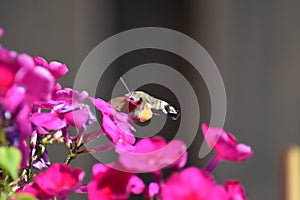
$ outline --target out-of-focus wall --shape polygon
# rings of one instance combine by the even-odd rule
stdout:
[[[299,77],[300,71],[300,41],[299,37],[300,31],[299,19],[300,15],[298,10],[300,2],[296,1],[238,1],[232,0],[224,2],[212,0],[205,3],[201,1],[194,4],[190,20],[192,36],[197,39],[207,50],[216,62],[221,73],[225,84],[228,104],[225,128],[235,134],[239,140],[251,144],[254,150],[254,157],[247,162],[240,164],[223,163],[216,169],[216,176],[221,180],[228,178],[239,178],[244,185],[250,199],[262,200],[269,199],[282,199],[282,154],[285,147],[292,144],[300,144],[299,122],[300,118],[300,81]],[[201,23],[196,20],[202,18]]]

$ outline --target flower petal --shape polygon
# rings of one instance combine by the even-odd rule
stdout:
[[[56,114],[54,113],[34,113],[30,118],[31,122],[38,126],[40,126],[47,129],[52,130],[59,130],[66,126],[66,122],[58,118]]]

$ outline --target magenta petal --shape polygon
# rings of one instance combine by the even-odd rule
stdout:
[[[252,157],[253,153],[253,152],[250,146],[243,144],[238,144],[237,147],[237,151],[238,151],[240,155],[239,157],[239,161],[243,161],[248,159],[248,158]]]
[[[4,31],[0,26],[0,38],[3,36],[4,32]]]
[[[68,69],[66,65],[55,61],[51,61],[53,62],[50,62],[48,68],[51,73],[56,79],[61,77],[65,75],[68,71]]]
[[[80,109],[82,110],[77,110],[64,114],[64,117],[68,124],[74,126],[78,128],[82,128],[85,123],[86,123],[89,118],[89,114],[87,109]]]
[[[15,113],[17,110],[19,105],[21,105],[25,100],[25,92],[26,92],[24,88],[23,87],[19,87],[14,85],[15,86],[10,87],[8,91],[6,93],[4,100],[4,106],[6,110],[10,111],[10,113]]]
[[[144,190],[145,186],[142,180],[136,176],[134,175],[129,179],[128,184],[128,188],[130,188],[130,192],[132,192],[134,194],[141,194]]]
[[[0,81],[1,79],[0,84],[0,95],[3,95],[12,84],[13,84],[15,73],[9,66],[3,65],[0,62]]]
[[[30,185],[26,185],[24,189],[21,191],[16,192],[19,194],[30,194],[39,199],[40,200],[48,200],[53,196],[48,194],[49,193],[44,193],[40,190],[36,184],[32,184]]]
[[[241,184],[240,186],[240,184],[239,181],[231,180],[227,180],[225,183],[225,187],[230,196],[230,199],[235,200],[247,200],[246,196],[245,195],[245,191]]]
[[[161,196],[162,194],[162,199],[166,200],[183,199],[199,199],[210,200],[204,196],[207,195],[215,185],[214,179],[208,174],[205,172],[195,167],[190,167],[185,169],[179,173],[172,176],[162,185],[162,189]],[[221,199],[223,200],[223,198],[219,198]]]
[[[87,192],[87,185],[85,184],[86,185],[82,185],[77,189],[75,191],[76,193],[81,194],[86,194]]]
[[[65,164],[54,164],[48,168],[45,172],[43,172],[35,177],[34,183],[37,184],[40,189],[41,190],[45,193],[47,193],[53,196],[61,197],[65,197],[71,192],[78,188],[78,187],[80,183],[83,179],[84,177],[84,173],[80,168],[76,168],[72,170],[71,167]]]
[[[127,169],[132,171],[141,172],[145,172],[154,171],[171,166],[175,166],[179,168],[185,165],[186,161],[186,147],[183,142],[178,140],[174,140],[167,144],[163,138],[157,136],[152,138],[144,138],[137,142],[137,144],[130,149],[116,147],[116,151],[119,155],[119,162]]]
[[[95,105],[95,107],[103,113],[105,113],[109,115],[113,115],[114,109],[109,103],[99,98],[90,98],[91,102]]]
[[[117,143],[119,139],[118,134],[118,129],[114,122],[111,120],[109,116],[105,115],[103,115],[102,118],[102,127],[104,131],[107,135],[114,143]]]
[[[235,137],[231,134],[226,132],[222,129],[220,128],[208,127],[206,123],[202,125],[203,134],[208,145],[214,149],[219,159],[235,162],[243,161],[251,157],[253,154],[252,148],[244,144],[238,144]]]
[[[33,57],[28,56],[30,55],[24,54],[21,54],[17,55],[17,59],[16,57],[18,65],[22,68],[19,69],[22,70],[24,69],[25,71],[32,70],[34,67],[34,62],[32,58]]]
[[[36,66],[40,66],[44,67],[48,69],[48,63],[44,58],[37,56],[38,57],[33,57],[33,60]]]
[[[208,200],[225,200],[229,199],[229,196],[227,192],[223,186],[219,185],[214,185],[211,189],[205,196],[203,199]],[[235,200],[234,198],[233,200]]]
[[[149,184],[148,193],[150,198],[154,197],[155,196],[159,193],[160,188],[159,184],[152,182]]]
[[[71,105],[80,103],[86,99],[87,97],[88,99],[88,93],[85,91],[81,92],[81,93],[75,90],[69,88],[65,88],[62,90],[57,90],[53,96],[54,100],[59,101],[63,101],[67,102]]]
[[[27,92],[29,93],[31,98],[35,100],[48,100],[51,96],[54,85],[54,79],[53,77],[48,70],[42,67],[36,66],[38,67],[34,67],[34,69],[29,71],[23,75],[17,74],[16,77],[16,81],[21,85],[25,87]]]
[[[116,170],[100,163],[93,166],[93,176],[92,180],[88,185],[88,196],[89,200],[95,200],[102,199],[100,200],[123,199],[128,199],[131,192],[137,193],[141,193],[143,191],[144,185],[142,181],[136,176],[130,173],[125,172]]]
[[[31,106],[30,106],[27,104],[25,104],[23,108],[18,112],[18,114],[16,118],[16,122],[18,126],[19,130],[21,134],[20,135],[22,139],[26,139],[30,137],[32,132],[31,130],[32,130],[31,124],[29,119],[30,113],[32,110]]]
[[[30,118],[31,122],[38,126],[40,126],[47,129],[52,130],[59,130],[66,126],[66,124],[63,120],[59,119],[55,113],[34,113]]]

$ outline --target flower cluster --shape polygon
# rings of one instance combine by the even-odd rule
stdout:
[[[47,62],[43,57],[34,57],[9,50],[0,45],[0,199],[40,200],[57,199],[67,199],[69,194],[73,192],[86,194],[90,200],[98,199],[111,200],[128,199],[133,195],[143,195],[145,199],[160,199],[165,200],[172,199],[242,200],[246,199],[244,190],[238,180],[228,180],[223,185],[216,182],[211,171],[222,161],[239,162],[244,161],[252,156],[253,152],[250,147],[244,144],[238,144],[234,136],[219,128],[210,127],[206,124],[202,124],[202,131],[207,144],[215,151],[215,155],[208,165],[202,169],[192,166],[186,167],[188,155],[186,145],[181,140],[174,140],[167,142],[164,138],[157,136],[141,139],[137,141],[133,133],[134,129],[130,123],[131,119],[126,113],[117,112],[111,104],[99,98],[92,97],[85,91],[81,92],[68,88],[62,88],[57,81],[69,71],[66,65],[56,61]],[[71,168],[68,164],[80,154],[104,150],[101,146],[88,149],[83,145],[99,138],[101,136],[106,136],[115,147],[115,151],[119,156],[118,161],[107,165],[100,163],[93,165],[91,181],[83,183],[85,172],[80,168]],[[51,163],[46,147],[54,143],[60,143],[65,145],[68,155],[63,163]],[[89,132],[89,127],[97,121],[95,115],[89,105],[94,105],[101,115],[101,129]],[[150,173],[154,178],[146,183],[139,177],[139,173]],[[168,177],[164,176],[163,169],[172,169]],[[0,27],[0,38],[4,32]],[[77,130],[77,134],[71,133],[73,129]]]

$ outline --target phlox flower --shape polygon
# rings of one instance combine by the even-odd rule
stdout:
[[[130,120],[128,115],[124,113],[118,112],[107,102],[99,98],[90,98],[92,102],[99,111],[101,112],[102,116],[102,129],[104,133],[108,136],[111,141],[115,144],[119,143],[120,144],[132,144],[135,142],[135,138],[133,134],[130,132],[135,130],[133,126],[130,125],[128,121]]]
[[[4,130],[10,145],[12,145],[20,149],[22,153],[22,167],[26,166],[28,160],[29,152],[28,146],[26,142],[29,138],[31,134],[31,125],[28,119],[33,109],[33,103],[50,99],[54,84],[54,78],[48,70],[40,66],[36,66],[32,58],[25,54],[18,54],[17,52],[6,49],[0,45],[0,114],[1,112],[0,121],[0,125]]]
[[[203,134],[208,145],[216,151],[216,157],[221,160],[225,160],[233,162],[239,162],[244,161],[252,156],[253,154],[251,147],[245,144],[240,143],[238,144],[235,137],[231,134],[226,132],[222,129],[220,128],[208,127],[208,125],[203,123],[202,128]]]
[[[19,193],[25,193],[32,194],[40,200],[47,200],[54,197],[65,198],[70,193],[79,187],[80,182],[84,179],[84,172],[79,168],[71,169],[71,167],[65,164],[54,164],[49,167],[46,171],[39,174],[35,177],[34,181],[31,185],[27,185],[22,191],[19,191]]]
[[[213,178],[210,174],[195,167],[189,167],[178,173],[173,175],[162,185],[161,190],[161,194],[162,200],[172,200],[176,199],[177,200],[229,200],[229,196],[224,187],[220,185],[216,184]]]
[[[57,79],[65,75],[68,71],[68,69],[66,65],[56,61],[51,61],[49,64],[44,58],[40,57],[33,57],[33,59],[36,65],[41,66],[45,68]]]
[[[175,166],[179,168],[184,166],[186,162],[187,157],[186,148],[185,144],[179,140],[173,140],[168,143],[161,137],[156,136],[151,138],[145,138],[140,140],[133,146],[129,146],[129,148],[119,147],[117,145],[117,150],[116,150],[119,155],[119,161],[126,169],[130,171],[141,172],[145,172],[154,171],[171,166]]]
[[[87,185],[88,196],[89,200],[123,200],[128,199],[131,193],[135,194],[139,194],[143,192],[145,186],[141,179],[139,179],[136,175],[111,168],[115,166],[112,163],[112,167],[101,164],[94,165],[92,170],[93,176],[91,182]]]
[[[229,200],[247,200],[246,195],[245,197],[245,192],[244,188],[240,185],[239,181],[235,180],[227,180],[225,183],[225,187],[227,191],[228,192],[230,197]]]
[[[0,39],[4,33],[4,31],[0,26]]]
[[[47,113],[43,112],[39,112],[33,113],[30,119],[32,123],[39,127],[45,128],[51,130],[59,130],[66,127],[71,126],[78,128],[82,128],[86,129],[89,125],[95,122],[95,117],[91,112],[89,106],[86,104],[82,103],[88,96],[87,92],[78,93],[80,92],[67,88],[65,89],[56,91],[55,96],[54,94],[53,100],[49,101],[45,104],[41,105],[42,107],[51,108],[51,112]],[[49,132],[43,132],[39,131],[40,134],[47,133]]]

